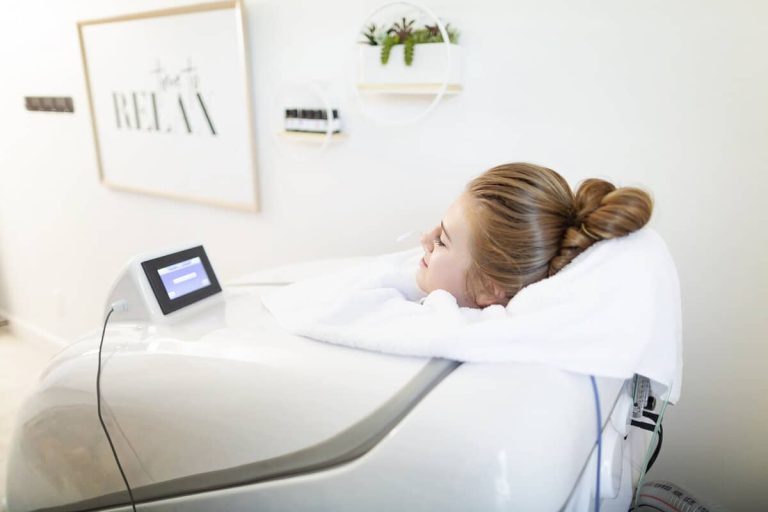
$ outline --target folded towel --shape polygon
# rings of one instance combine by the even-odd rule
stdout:
[[[350,268],[292,284],[263,295],[263,303],[287,331],[317,340],[404,356],[437,357],[466,362],[530,362],[551,365],[573,372],[613,378],[629,378],[638,373],[667,388],[672,404],[679,399],[682,373],[682,333],[679,283],[675,265],[663,239],[648,226],[624,237],[595,243],[554,276],[525,287],[504,306],[495,305],[480,309],[460,307],[449,292],[437,289],[425,296],[416,285],[416,274],[422,253],[420,248],[388,254]]]

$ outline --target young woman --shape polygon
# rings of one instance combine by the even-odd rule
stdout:
[[[440,224],[422,237],[421,242],[425,251],[417,276],[418,286],[425,294],[437,289],[446,290],[456,298],[459,306],[479,308],[494,304],[505,304],[525,286],[555,274],[596,241],[624,236],[643,227],[650,219],[653,207],[652,199],[646,191],[629,187],[617,188],[606,180],[588,179],[582,183],[575,194],[562,176],[550,169],[527,163],[511,163],[492,168],[470,182],[466,189],[448,209]]]

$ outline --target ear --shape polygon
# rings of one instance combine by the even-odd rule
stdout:
[[[505,305],[506,292],[495,282],[487,280],[485,284],[484,290],[477,295],[476,300],[477,305],[483,308],[495,304],[500,304]]]

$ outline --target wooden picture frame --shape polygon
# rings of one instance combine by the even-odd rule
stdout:
[[[109,188],[254,212],[259,209],[249,63],[241,0],[235,0],[173,8],[77,22],[100,181]]]

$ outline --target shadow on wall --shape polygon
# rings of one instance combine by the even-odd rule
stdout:
[[[3,270],[3,262],[0,258],[0,327],[3,327],[8,321],[3,312],[7,312],[10,314],[9,306],[10,300],[7,284],[8,281],[5,277],[5,273]],[[3,241],[1,236],[0,239],[0,247],[3,247]]]
[[[2,327],[6,324],[8,319],[4,316],[3,311],[9,311],[9,297],[6,283],[7,283],[5,276],[1,253],[0,254],[0,327]]]

